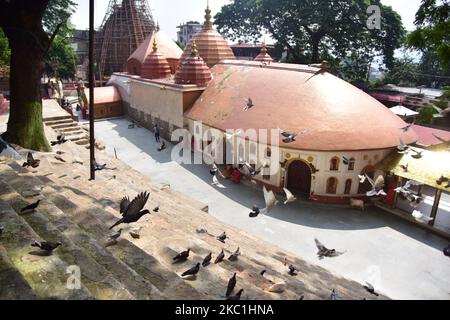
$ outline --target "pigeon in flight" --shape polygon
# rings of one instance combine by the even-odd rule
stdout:
[[[38,159],[34,159],[34,158],[31,152],[28,152],[27,157],[27,161],[23,163],[22,167],[28,167],[37,168],[39,166],[40,162],[40,160]]]
[[[329,249],[322,244],[318,239],[315,239],[315,242],[316,246],[318,249],[317,256],[318,254],[319,259],[323,259],[323,257],[334,257],[338,256],[342,254],[341,252],[338,252],[334,249]]]
[[[227,187],[220,183],[217,177],[217,176],[214,175],[213,178],[213,182],[211,183],[212,185],[217,187],[221,189],[226,189]]]
[[[231,254],[228,259],[230,261],[235,261],[237,260],[239,255],[241,254],[240,252],[240,248],[238,247],[236,251]]]
[[[411,149],[414,153],[414,155],[410,156],[415,159],[419,159],[423,158],[423,151],[418,151],[414,149],[411,148]]]
[[[286,195],[286,199],[284,203],[285,204],[292,202],[294,202],[298,199],[286,188],[283,188],[284,191]]]
[[[189,256],[190,250],[190,248],[178,254],[174,257],[173,256],[173,260],[176,262],[179,262],[186,261]]]
[[[279,203],[276,199],[274,194],[273,191],[268,191],[265,186],[263,186],[263,190],[266,207],[263,209],[261,213],[268,213]]]
[[[122,228],[117,231],[112,233],[108,236],[109,241],[110,240],[116,240],[120,237],[122,232]]]
[[[360,184],[363,184],[366,180],[366,175],[358,175],[359,181],[360,179]]]
[[[327,61],[325,60],[321,62],[323,63],[317,64],[309,64],[308,66],[310,67],[319,68],[319,70],[315,72],[312,76],[308,78],[305,82],[307,82],[316,76],[320,74],[324,74],[325,72],[329,72],[331,69],[331,64]]]
[[[212,252],[210,252],[204,259],[202,263],[203,268],[204,267],[206,267],[210,264],[212,257]]]
[[[337,300],[338,296],[337,291],[334,289],[333,288],[330,294],[330,299],[333,300]]]
[[[129,214],[135,214],[143,209],[148,200],[150,193],[146,192],[142,192],[135,197],[130,203],[130,201],[129,197],[125,197],[121,199],[120,206],[120,212],[124,218],[126,216]]]
[[[251,218],[255,218],[256,217],[260,214],[260,210],[258,206],[254,205],[252,209],[252,212],[249,213],[249,217]]]
[[[39,205],[41,201],[42,200],[37,200],[37,201],[27,206],[22,208],[20,212],[22,213],[28,211],[34,211]]]
[[[435,219],[424,215],[418,210],[414,210],[412,213],[412,215],[416,221],[420,222],[421,223],[428,223],[434,220]]]
[[[212,176],[216,176],[218,173],[222,178],[226,178],[225,177],[221,172],[216,164],[217,163],[213,163],[211,166],[210,173]]]
[[[229,140],[233,139],[236,136],[242,133],[242,130],[240,129],[238,130],[237,130],[233,133],[231,134],[226,132],[225,135],[226,139]]]
[[[445,144],[449,147],[448,150],[450,150],[450,140],[447,140],[443,138],[438,136],[433,133],[434,137],[444,144]]]
[[[407,165],[400,165],[400,166],[403,170],[404,173],[407,173],[408,172],[409,164],[405,164]]]
[[[236,271],[233,276],[229,279],[226,292],[226,297],[229,297],[234,289],[235,286],[237,282],[236,275]]]
[[[287,282],[284,280],[274,284],[267,288],[267,291],[275,293],[281,293],[285,291],[287,286]]]
[[[9,144],[0,137],[0,158],[13,159],[20,159],[21,157],[18,152],[14,149],[14,147]]]
[[[135,227],[130,229],[129,234],[130,234],[132,238],[137,239],[141,238],[140,237],[140,231],[142,230],[143,226],[138,226],[140,227]]]
[[[265,269],[261,271],[260,274],[261,276],[265,276],[263,275],[268,271]]]
[[[441,176],[437,181],[436,179],[436,183],[439,185],[442,185],[442,183],[447,182],[449,182],[450,179],[442,175]]]
[[[246,104],[244,108],[243,109],[244,111],[248,111],[249,110],[253,107],[254,107],[254,106],[253,102],[251,98],[246,98],[248,99],[245,99]]]
[[[408,132],[415,123],[415,122],[412,123],[407,125],[407,126],[400,128],[400,131],[401,129],[404,133]]]
[[[408,152],[408,150],[410,147],[404,143],[402,139],[400,139],[400,144],[397,146],[398,152],[399,153],[403,154]]]
[[[244,289],[240,289],[237,293],[236,295],[228,296],[227,300],[233,301],[240,300],[241,298],[242,292],[243,294]]]
[[[51,145],[53,146],[62,144],[68,141],[66,140],[68,139],[66,139],[64,134],[63,133],[59,133],[57,136],[57,140],[55,141],[51,141]]]
[[[158,213],[160,209],[160,205],[158,204],[152,211],[156,213]]]
[[[149,210],[142,210],[147,202],[149,195],[148,191],[140,194],[128,205],[126,210],[121,214],[124,216],[109,228],[111,229],[120,224],[125,223],[129,224],[137,221],[143,216],[147,214],[151,214]]]
[[[200,268],[200,263],[197,263],[195,266],[188,270],[182,273],[182,277],[189,276],[194,276],[199,272]]]
[[[291,143],[295,141],[296,141],[296,137],[300,135],[303,135],[307,133],[307,130],[301,131],[303,132],[295,133],[290,133],[286,131],[280,129],[281,133],[281,134],[284,138],[282,141],[285,143]]]
[[[161,152],[166,149],[166,145],[163,139],[162,141],[159,148],[156,150],[159,152]]]
[[[350,159],[344,156],[343,157],[343,161],[344,165],[347,165],[348,166],[355,163],[355,160],[354,159]]]
[[[226,232],[223,232],[222,234],[216,237],[217,239],[218,240],[224,243],[225,243],[225,241],[227,238]]]
[[[371,294],[377,296],[379,296],[379,294],[375,292],[375,290],[373,286],[374,285],[372,285],[368,282],[367,281],[365,286],[364,284],[364,288]]]
[[[225,256],[223,248],[221,252],[218,256],[217,256],[214,262],[214,264],[216,264],[222,262]]]
[[[42,250],[46,251],[50,253],[51,252],[63,244],[60,242],[49,242],[45,241],[41,242],[35,241],[31,246],[40,248]]]
[[[366,173],[366,178],[370,183],[372,187],[372,190],[369,191],[365,194],[369,197],[378,196],[385,196],[387,195],[384,191],[383,189],[385,185],[385,181],[383,176],[381,175],[379,175],[375,181],[375,183]]]

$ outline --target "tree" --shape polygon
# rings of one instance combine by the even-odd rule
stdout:
[[[0,26],[8,39],[11,51],[10,68],[10,94],[11,98],[9,119],[6,132],[3,136],[10,142],[15,143],[29,149],[46,151],[51,150],[44,134],[42,118],[42,104],[40,83],[41,79],[41,65],[55,37],[65,24],[73,9],[74,3],[70,0],[35,0],[31,1],[23,0],[0,0]]]
[[[412,47],[422,50],[428,50],[430,47],[436,53],[443,67],[448,68],[450,64],[450,4],[449,0],[422,0],[422,4],[416,14],[415,24],[417,29],[409,34],[407,38],[407,44]]]
[[[288,49],[294,61],[301,62],[306,56],[309,62],[316,63],[325,57],[333,57],[337,64],[346,59],[355,59],[367,62],[365,73],[368,69],[368,64],[378,55],[382,56],[386,65],[392,67],[394,50],[401,46],[405,32],[399,15],[389,7],[382,5],[379,0],[369,2],[365,0],[249,0],[234,0],[231,4],[225,5],[215,17],[215,22],[220,32],[231,39],[246,38],[259,39],[265,31],[280,44]],[[367,21],[370,15],[366,12],[370,4],[378,6],[381,10],[381,29],[368,28]]]
[[[0,28],[0,66],[9,66],[10,58],[11,53],[9,47],[8,40],[2,30]]]
[[[67,38],[58,35],[55,38],[45,59],[45,71],[47,75],[52,76],[57,76],[64,79],[73,79],[75,74],[76,64],[76,57],[75,53],[73,49],[70,45]]]

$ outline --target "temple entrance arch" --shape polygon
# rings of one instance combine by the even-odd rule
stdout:
[[[290,162],[287,168],[287,181],[286,186],[291,192],[304,198],[309,198],[311,191],[311,183],[312,175],[310,167],[307,163],[302,160],[295,160]]]

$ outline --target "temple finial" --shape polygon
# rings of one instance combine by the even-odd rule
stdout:
[[[156,52],[158,48],[156,40],[156,37],[154,37],[153,44],[153,52]]]
[[[156,27],[156,31],[159,32],[160,30],[160,25],[158,20]]]
[[[267,51],[267,47],[266,45],[265,38],[262,43],[261,49],[261,53],[267,53],[268,49]]]
[[[198,52],[196,42],[195,40],[192,41],[191,50],[191,56],[197,56],[198,54]]]
[[[212,18],[211,13],[209,2],[209,0],[207,0],[207,7],[205,11],[205,21],[203,26],[204,30],[212,30],[213,25],[211,19]]]

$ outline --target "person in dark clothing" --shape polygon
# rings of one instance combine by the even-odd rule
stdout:
[[[158,125],[159,124],[155,124],[154,131],[156,143],[157,141],[159,144],[160,140],[160,129]]]

